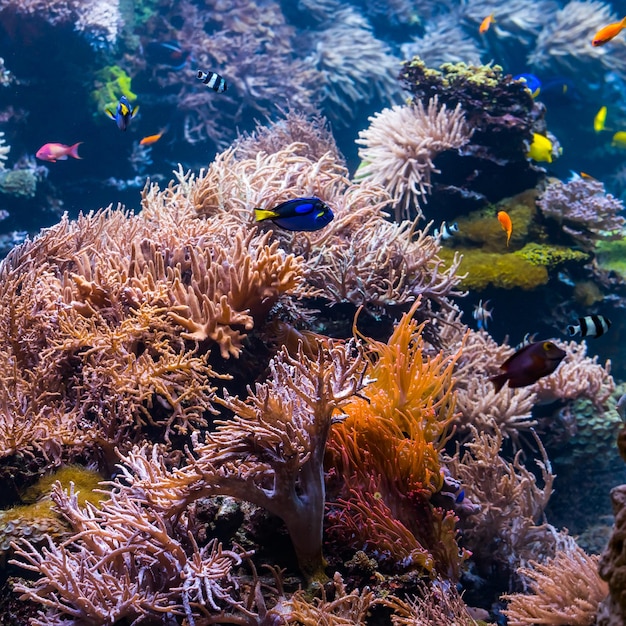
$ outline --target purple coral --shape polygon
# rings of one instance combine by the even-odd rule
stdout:
[[[577,244],[586,250],[592,249],[598,240],[619,239],[624,238],[623,227],[626,220],[620,214],[624,207],[621,201],[605,191],[604,185],[599,181],[576,177],[565,183],[560,181],[549,184],[537,203],[544,216],[557,221],[561,226],[562,231],[573,238]]]

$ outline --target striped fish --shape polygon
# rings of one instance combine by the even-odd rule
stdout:
[[[567,330],[570,336],[573,336],[580,333],[581,337],[599,337],[608,331],[611,325],[611,321],[603,315],[592,315],[578,318],[578,324],[568,326]]]
[[[220,75],[214,72],[205,72],[201,70],[197,70],[197,79],[202,81],[206,85],[213,90],[218,93],[224,93],[227,89],[227,84],[224,78]]]

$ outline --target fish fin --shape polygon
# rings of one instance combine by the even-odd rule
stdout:
[[[115,120],[116,120],[116,118],[115,114],[108,109],[105,108],[104,111],[105,113],[110,119]]]
[[[139,109],[139,107],[138,105],[134,107],[131,114],[131,119],[135,117]]]
[[[57,157],[56,156],[56,160],[67,160],[68,158],[68,156],[66,155],[62,155]]]
[[[502,388],[508,379],[507,374],[503,373],[489,378],[489,381],[493,383],[495,388],[495,392],[498,393]]]
[[[273,219],[279,217],[278,213],[273,211],[256,208],[254,209],[255,217],[255,221],[258,222],[266,220]]]
[[[70,150],[69,155],[76,159],[80,159],[83,158],[79,156],[78,151],[78,147],[84,142],[78,142],[71,146]]]
[[[570,336],[574,336],[577,332],[577,330],[575,326],[573,325],[568,325],[567,327],[567,331],[569,335]]]

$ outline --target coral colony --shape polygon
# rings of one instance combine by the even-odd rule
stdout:
[[[626,621],[623,550],[626,515],[626,443],[622,312],[626,300],[625,225],[619,175],[602,177],[621,147],[604,132],[625,117],[626,47],[619,20],[607,3],[541,0],[441,2],[273,1],[104,3],[99,0],[5,0],[0,3],[0,46],[19,47],[22,62],[63,37],[75,67],[63,53],[42,76],[0,58],[0,241],[0,413],[0,551],[2,559],[1,621],[15,626],[384,624],[555,626],[619,625]],[[76,78],[70,110],[76,137],[46,114],[45,129],[29,108],[50,74]],[[560,135],[568,97],[577,97],[576,118],[588,109],[592,160],[560,170],[573,137]],[[72,196],[85,201],[105,189],[108,208],[72,210]],[[592,46],[592,36],[611,25],[607,45]],[[513,57],[526,64],[523,81],[507,65]],[[109,204],[125,192],[139,207]],[[604,104],[602,127],[594,130],[594,116]]]

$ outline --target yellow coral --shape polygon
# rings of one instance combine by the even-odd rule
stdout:
[[[462,250],[463,257],[460,266],[459,272],[467,275],[460,281],[463,288],[475,290],[482,290],[489,286],[507,289],[516,288],[531,290],[547,283],[549,278],[546,267],[533,264],[517,253],[503,254],[483,252],[477,249]],[[453,252],[443,248],[440,252],[441,257],[447,263],[452,263],[455,257]]]
[[[66,526],[54,508],[54,503],[50,495],[54,483],[59,481],[65,490],[73,483],[79,506],[84,506],[86,502],[96,503],[101,500],[102,495],[94,490],[99,489],[102,478],[97,472],[75,465],[70,465],[62,468],[55,473],[44,476],[36,483],[27,489],[22,499],[25,504],[16,505],[0,512],[0,553],[9,550],[10,542],[22,538],[26,538],[33,542],[43,539],[45,533],[55,536],[63,535],[67,530]]]

